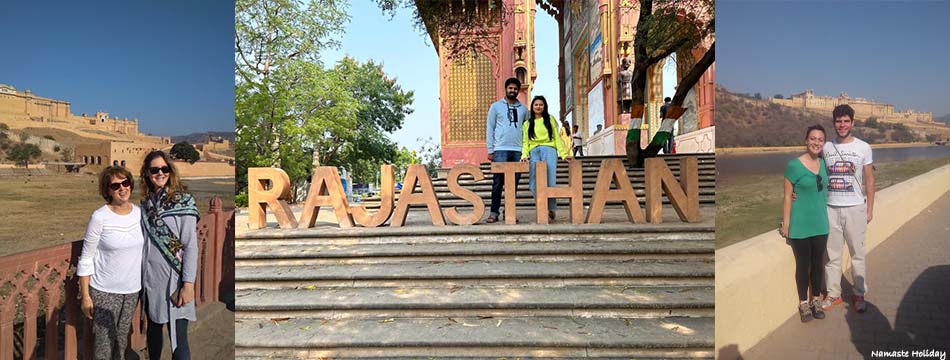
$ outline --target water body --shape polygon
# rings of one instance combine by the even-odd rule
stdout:
[[[744,176],[754,176],[774,174],[782,174],[788,161],[804,152],[804,145],[801,150],[782,152],[729,154],[720,154],[716,156],[717,181],[727,181]],[[950,146],[921,146],[919,147],[882,148],[873,149],[873,155],[875,163],[950,157]]]

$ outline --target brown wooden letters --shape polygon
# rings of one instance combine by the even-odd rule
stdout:
[[[516,193],[517,185],[515,178],[515,173],[525,173],[529,172],[529,163],[525,162],[497,162],[491,164],[491,173],[503,173],[505,186],[504,188],[505,224],[516,224],[517,220],[516,215],[516,205],[517,197]]]
[[[450,170],[447,180],[449,191],[463,199],[468,201],[473,204],[473,212],[468,215],[463,215],[458,212],[455,207],[449,208],[445,210],[445,216],[450,222],[461,225],[470,225],[474,224],[480,220],[484,214],[485,210],[485,205],[483,200],[474,192],[459,185],[459,177],[463,174],[468,174],[472,176],[474,181],[479,181],[484,179],[484,175],[479,167],[471,164],[462,164],[454,167]]]
[[[333,208],[335,214],[340,227],[348,228],[354,226],[353,219],[350,213],[347,198],[338,172],[337,167],[321,166],[315,168],[312,179],[311,184],[300,221],[298,225],[302,225],[306,228],[313,227],[317,218],[321,206],[329,206]]]
[[[688,222],[697,222],[701,219],[699,215],[698,176],[698,166],[697,159],[693,157],[687,157],[680,160],[680,173],[681,181],[678,183],[663,159],[659,158],[647,158],[645,164],[645,186],[647,210],[647,221],[654,224],[662,224],[662,201],[661,186],[681,220]]]
[[[269,206],[277,219],[280,228],[288,229],[297,227],[297,222],[289,206],[285,200],[290,198],[290,181],[288,176],[281,168],[248,168],[248,225],[250,229],[260,229],[266,227],[266,211],[265,206]],[[265,186],[270,183],[270,190]]]
[[[420,164],[413,164],[408,167],[402,189],[391,225],[395,227],[404,226],[408,210],[410,204],[425,204],[428,209],[434,226],[443,226],[446,224],[430,178],[425,166]],[[414,189],[417,183],[420,185],[420,193],[414,193]]]
[[[630,183],[628,175],[621,160],[617,159],[609,159],[601,162],[597,180],[587,216],[586,224],[598,224],[602,222],[603,211],[607,201],[622,201],[628,220],[637,223],[645,223],[645,216],[634,191]],[[611,182],[618,184],[616,190],[610,190]]]
[[[582,165],[580,161],[572,160],[568,162],[569,164],[569,184],[565,187],[549,187],[547,177],[546,162],[537,162],[535,171],[536,201],[536,208],[537,220],[539,224],[548,224],[548,199],[555,198],[566,198],[570,199],[570,216],[572,224],[583,224],[583,192]]]
[[[364,205],[349,207],[336,167],[315,167],[313,179],[301,218],[297,221],[286,201],[290,195],[290,179],[283,170],[276,168],[248,168],[249,229],[266,228],[266,208],[270,208],[282,229],[313,227],[321,206],[332,206],[340,227],[353,227],[355,222],[366,227],[376,227],[382,225],[392,216],[391,226],[404,226],[410,204],[426,204],[434,226],[444,226],[446,217],[454,224],[470,225],[479,221],[484,214],[485,204],[477,194],[461,186],[458,181],[461,175],[470,174],[476,182],[485,179],[479,167],[469,164],[459,165],[450,170],[447,181],[450,192],[473,204],[473,212],[467,215],[460,214],[456,208],[447,209],[443,215],[430,178],[423,164],[409,165],[398,202],[394,200],[394,171],[392,165],[382,165],[381,173],[380,209],[372,216]],[[662,197],[665,192],[680,220],[688,222],[700,222],[699,203],[698,162],[695,157],[680,158],[680,182],[675,178],[663,159],[657,158],[645,159],[645,182],[646,216],[640,206],[622,162],[618,159],[607,159],[602,162],[586,219],[586,223],[601,223],[607,201],[622,201],[628,220],[638,223],[662,223]],[[547,199],[570,198],[570,217],[573,224],[584,224],[582,170],[581,161],[573,160],[569,162],[569,185],[547,187],[546,163],[536,163],[536,215],[539,224],[548,224]],[[515,174],[528,172],[529,164],[525,162],[491,163],[491,172],[503,174],[506,185],[504,193],[506,224],[515,224],[517,199]],[[610,189],[612,183],[616,183],[616,189]],[[414,192],[418,184],[420,191]]]
[[[381,172],[380,207],[375,215],[370,215],[364,204],[350,207],[353,217],[357,223],[366,227],[377,227],[387,222],[393,213],[394,203],[394,167],[391,165],[381,165]]]

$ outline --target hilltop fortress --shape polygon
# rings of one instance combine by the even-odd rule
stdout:
[[[128,119],[110,118],[107,112],[97,112],[93,115],[82,114],[77,116],[71,113],[69,102],[37,96],[28,91],[20,92],[11,86],[0,83],[0,118],[12,128],[41,127],[56,127],[86,132],[83,136],[97,138],[104,136],[110,138],[124,139],[161,144],[170,144],[170,138],[145,135],[139,132],[137,119]]]
[[[870,117],[874,117],[881,121],[904,123],[913,122],[934,124],[932,112],[920,112],[910,109],[903,112],[896,112],[893,105],[876,102],[872,100],[861,98],[850,98],[847,93],[843,92],[837,97],[815,96],[813,90],[809,89],[801,93],[791,95],[788,99],[770,99],[771,103],[807,110],[825,111],[829,113],[838,105],[849,104],[855,111],[855,118],[859,120],[865,120]]]
[[[172,145],[171,138],[147,135],[139,132],[138,119],[121,119],[117,117],[110,118],[107,112],[97,112],[93,115],[82,114],[76,115],[71,112],[69,102],[35,95],[28,90],[20,91],[9,85],[0,84],[0,122],[15,130],[36,129],[30,132],[56,130],[63,136],[56,136],[56,142],[74,148],[72,162],[83,164],[81,171],[95,173],[110,165],[126,167],[136,172],[148,152],[159,149],[168,151]],[[233,165],[228,164],[226,159],[213,159],[217,162],[202,162],[194,164],[181,163],[179,167],[185,176],[233,176]],[[219,140],[207,145],[211,150],[224,150],[231,146],[226,140]]]

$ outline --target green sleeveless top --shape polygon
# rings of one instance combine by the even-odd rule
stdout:
[[[829,233],[829,225],[826,205],[827,201],[828,178],[824,161],[819,157],[819,171],[817,175],[821,178],[821,190],[818,189],[818,181],[816,174],[811,172],[797,157],[788,162],[784,176],[793,186],[793,190],[797,197],[792,203],[789,230],[789,239],[801,239]]]

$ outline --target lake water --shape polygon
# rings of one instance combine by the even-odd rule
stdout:
[[[734,154],[722,154],[716,156],[717,181],[727,181],[743,176],[752,176],[774,174],[782,174],[788,161],[804,152],[804,145],[800,151],[756,153]],[[935,158],[950,157],[950,146],[922,146],[918,147],[883,148],[873,149],[874,162],[878,163]]]

